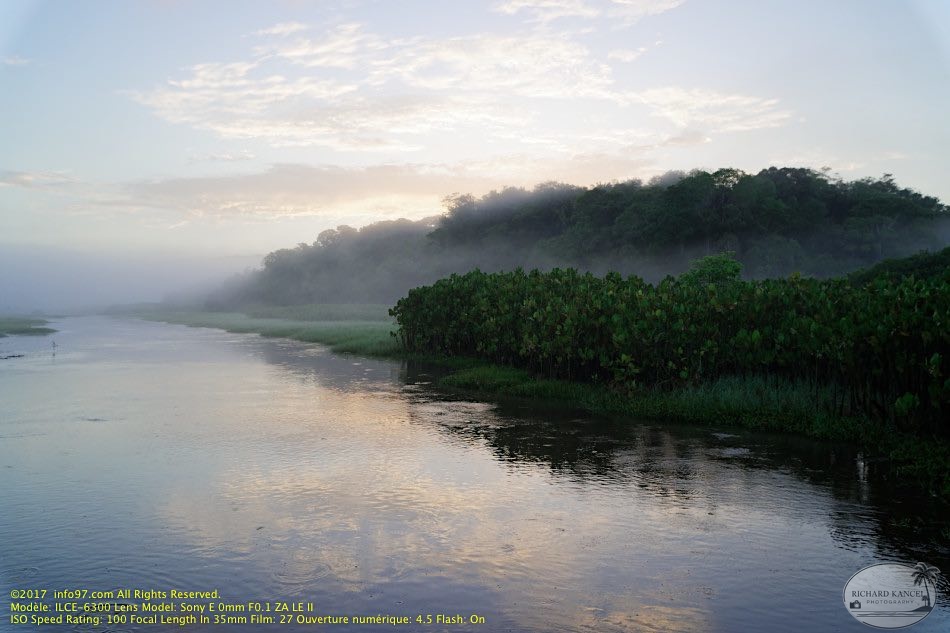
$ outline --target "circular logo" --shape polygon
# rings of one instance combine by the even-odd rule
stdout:
[[[892,629],[910,626],[925,618],[933,610],[936,599],[936,584],[941,571],[933,566],[919,562],[914,566],[892,563],[875,564],[858,571],[846,583],[843,594],[844,606],[853,617],[864,624],[877,628]]]

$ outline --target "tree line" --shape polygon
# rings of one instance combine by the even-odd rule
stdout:
[[[734,252],[748,279],[784,277],[794,272],[820,278],[848,273],[885,259],[943,247],[950,241],[950,210],[937,199],[898,185],[891,176],[845,181],[825,171],[772,167],[751,175],[736,169],[668,173],[644,183],[638,180],[585,187],[546,182],[532,189],[508,188],[479,197],[455,194],[446,198],[446,213],[419,221],[400,220],[375,223],[360,229],[344,226],[322,232],[315,241],[269,253],[260,268],[217,292],[210,301],[211,307],[230,307],[251,303],[286,305],[306,303],[391,303],[413,287],[476,268],[487,271],[568,267],[599,274],[615,271],[657,281],[667,275],[682,273],[697,257],[725,251]]]

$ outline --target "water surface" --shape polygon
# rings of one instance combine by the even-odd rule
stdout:
[[[405,627],[400,630],[565,631],[865,631],[840,604],[843,585],[855,571],[874,562],[929,562],[950,572],[948,509],[874,477],[874,468],[846,447],[722,428],[696,428],[587,417],[549,407],[477,402],[433,390],[431,371],[394,362],[331,354],[321,346],[156,323],[93,317],[56,320],[54,336],[0,338],[0,356],[23,354],[0,362],[0,591],[21,587],[219,590],[228,601],[307,601],[325,613],[356,615],[479,614],[486,625]],[[936,611],[913,629],[922,632],[950,629],[950,611],[944,594]],[[0,622],[8,626],[7,597],[0,599]],[[232,628],[260,630],[296,628],[276,625]],[[128,625],[120,630],[159,630]]]

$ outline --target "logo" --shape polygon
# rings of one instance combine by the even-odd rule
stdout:
[[[930,614],[936,603],[936,586],[940,573],[940,569],[919,561],[915,566],[892,563],[875,564],[858,571],[846,583],[843,594],[844,605],[853,617],[864,624],[875,628],[892,629],[905,627],[915,624]]]

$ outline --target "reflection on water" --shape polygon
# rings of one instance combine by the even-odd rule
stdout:
[[[465,401],[431,390],[432,368],[329,354],[316,346],[160,324],[87,317],[59,322],[55,357],[46,338],[0,338],[0,356],[21,352],[24,357],[0,361],[0,508],[0,591],[20,586],[218,590],[229,600],[306,600],[330,614],[479,614],[487,618],[486,631],[611,631],[864,630],[841,608],[841,590],[852,573],[873,562],[923,560],[950,570],[946,534],[948,510],[888,487],[846,447],[739,431],[598,420],[555,409]],[[946,595],[918,631],[946,630],[950,620]]]

